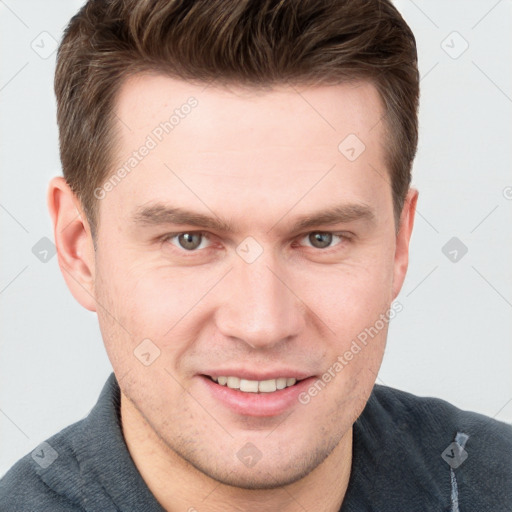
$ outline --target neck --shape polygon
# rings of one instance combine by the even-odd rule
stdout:
[[[163,508],[169,512],[180,510],[219,512],[227,512],[241,510],[252,512],[263,510],[278,510],[282,512],[302,512],[306,510],[321,510],[327,512],[338,512],[340,508],[348,486],[352,461],[352,427],[348,430],[336,447],[324,461],[305,477],[298,481],[286,486],[268,490],[252,490],[230,486],[218,482],[198,470],[164,444],[129,400],[121,392],[121,419],[124,438],[131,456],[138,470],[149,489]]]

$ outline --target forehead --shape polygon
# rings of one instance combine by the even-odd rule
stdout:
[[[206,211],[205,205],[225,210],[227,216],[241,208],[256,213],[260,208],[282,202],[282,211],[301,198],[301,207],[317,206],[319,201],[338,204],[341,199],[369,204],[378,200],[378,194],[389,196],[390,189],[385,170],[383,108],[378,92],[372,84],[364,82],[312,87],[282,86],[267,90],[190,83],[160,75],[138,75],[126,81],[120,91],[115,110],[119,133],[114,172],[124,166],[123,176],[101,207],[119,208],[121,196],[125,207],[133,209],[149,202],[173,202],[175,207],[190,206],[192,201],[199,210]]]
[[[312,145],[320,141],[330,144],[349,130],[365,137],[368,125],[372,128],[379,123],[383,115],[383,107],[378,92],[372,83],[359,81],[334,85],[314,86],[282,85],[267,89],[211,84],[195,84],[157,74],[140,74],[128,78],[123,84],[117,97],[116,114],[121,125],[124,140],[130,142],[132,130],[149,133],[160,123],[167,120],[191,98],[197,100],[198,107],[193,112],[193,130],[203,145],[207,143],[215,149],[221,142],[223,149],[247,149],[258,145],[261,139],[266,140],[269,131],[273,128],[280,128],[279,133],[273,133],[275,142],[281,145],[297,142],[297,136],[306,134]],[[225,135],[230,131],[238,136],[227,141]],[[187,130],[187,122],[180,126],[180,132]]]

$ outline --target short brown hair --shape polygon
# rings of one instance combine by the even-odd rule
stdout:
[[[392,188],[396,226],[410,185],[412,163],[416,152],[418,132],[419,79],[415,37],[395,7],[386,0],[89,0],[70,21],[59,48],[55,81],[62,167],[66,180],[81,202],[94,234],[97,226],[95,189],[105,180],[112,165],[115,143],[114,112],[117,93],[126,77],[139,72],[155,71],[186,80],[235,84],[258,87],[290,83],[307,85],[340,83],[352,80],[369,80],[376,86],[383,102],[387,129],[386,160]]]

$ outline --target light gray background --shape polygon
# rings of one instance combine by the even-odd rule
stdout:
[[[392,322],[385,356],[378,382],[424,396],[439,396],[459,406],[512,423],[512,266],[511,210],[512,206],[511,146],[512,142],[512,1],[401,0],[396,3],[417,37],[421,76],[420,144],[412,182],[421,191],[412,243],[410,269],[399,299],[404,309]],[[55,54],[48,55],[82,1],[0,0],[1,67],[0,72],[1,185],[0,210],[2,260],[0,282],[1,317],[0,396],[0,476],[19,458],[55,432],[86,415],[95,402],[110,370],[95,315],[81,308],[68,292],[54,256],[44,264],[31,252],[42,237],[54,238],[46,203],[47,182],[60,171],[53,85]],[[456,263],[448,260],[441,248],[455,236],[469,249]]]

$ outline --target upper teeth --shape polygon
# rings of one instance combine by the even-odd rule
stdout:
[[[239,391],[256,393],[261,392],[272,392],[283,389],[287,387],[292,386],[298,381],[294,378],[281,378],[259,381],[242,379],[232,376],[220,376],[218,377],[211,377],[214,381],[223,386],[228,385],[226,386],[232,389],[239,389]]]

